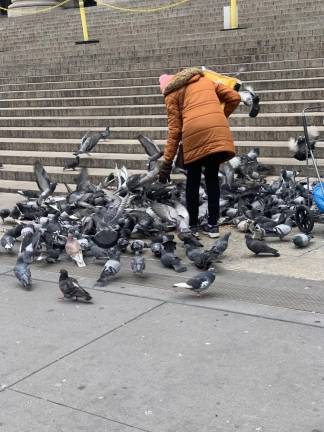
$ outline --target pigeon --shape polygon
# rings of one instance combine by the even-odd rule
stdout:
[[[246,90],[239,92],[241,99],[243,103],[251,108],[249,115],[250,117],[255,118],[258,114],[260,110],[260,106],[259,104],[260,100],[259,96],[257,96],[252,87],[246,87]]]
[[[216,240],[210,250],[215,256],[219,257],[225,252],[228,247],[229,236],[230,237],[231,236],[231,232],[226,232],[223,236]]]
[[[181,263],[181,259],[171,253],[168,253],[163,250],[162,255],[160,260],[163,266],[167,268],[171,268],[178,272],[178,273],[187,271],[187,267],[183,266]]]
[[[31,289],[32,283],[31,272],[28,263],[28,257],[26,253],[26,252],[19,254],[14,269],[14,273],[16,277],[23,287],[24,289],[29,290]]]
[[[150,248],[155,257],[160,258],[161,258],[163,248],[162,243],[158,242],[153,242],[152,244],[151,242]]]
[[[103,269],[96,283],[97,286],[101,286],[102,287],[106,286],[110,278],[115,275],[120,271],[121,267],[120,262],[117,260],[113,259],[109,259],[105,264]]]
[[[17,193],[18,194],[26,198],[28,199],[26,200],[35,199],[39,198],[40,194],[40,192],[31,190],[18,190]]]
[[[107,139],[110,133],[110,129],[109,126],[102,132],[94,132],[88,131],[81,139],[80,146],[79,144],[79,149],[72,153],[76,156],[77,156],[84,153],[89,154],[94,148],[101,139]]]
[[[80,267],[85,267],[85,264],[83,259],[83,255],[80,244],[76,238],[74,237],[72,233],[69,233],[68,236],[65,247],[65,250],[68,256],[69,256],[75,261],[79,268]]]
[[[155,161],[159,159],[163,154],[163,151],[161,151],[157,144],[154,143],[151,139],[146,136],[142,135],[138,135],[137,138],[138,140],[141,144],[146,153],[149,157],[149,161]]]
[[[0,212],[0,216],[3,222],[4,222],[5,219],[9,217],[11,212],[10,209],[1,209]]]
[[[117,242],[117,246],[121,252],[125,253],[126,252],[128,247],[130,243],[128,239],[123,237],[120,237]]]
[[[15,238],[11,235],[9,231],[5,232],[0,241],[1,245],[7,252],[11,252],[15,243]]]
[[[94,257],[97,259],[108,259],[108,253],[106,249],[101,248],[95,244],[91,244],[89,253]]]
[[[107,249],[113,246],[117,243],[119,234],[118,233],[118,232],[110,227],[107,227],[107,228],[99,230],[95,235],[93,238],[94,242],[100,247],[104,249]]]
[[[196,248],[194,248],[187,244],[185,246],[184,244],[186,251],[186,255],[189,260],[194,263],[197,268],[203,270],[208,270],[210,266],[211,267],[214,262],[215,258],[213,253],[210,251],[204,251],[200,249]]]
[[[299,233],[300,234],[296,234],[292,239],[292,240],[294,244],[297,248],[304,248],[308,246],[313,238],[313,235],[309,234]]]
[[[262,254],[272,255],[276,257],[280,257],[280,253],[276,249],[272,248],[269,246],[263,241],[255,239],[254,240],[250,234],[246,234],[245,236],[247,248],[257,255]]]
[[[132,258],[131,263],[131,268],[133,273],[136,274],[142,274],[145,269],[145,261],[144,256],[139,253],[141,252],[136,252],[134,257]]]
[[[78,156],[76,156],[75,159],[71,160],[67,159],[64,160],[64,164],[63,171],[71,169],[74,171],[79,165],[80,161],[80,157]]]
[[[305,136],[300,136],[297,138],[290,138],[288,145],[289,149],[294,153],[294,158],[300,161],[304,161],[311,156],[308,150]],[[307,130],[308,134],[310,150],[314,151],[320,134],[317,128],[313,126],[309,126]]]
[[[45,253],[41,254],[37,259],[37,261],[41,261],[45,260],[47,263],[52,264],[58,262],[62,251],[61,249],[57,248],[58,249],[51,247],[47,249]]]
[[[287,224],[279,224],[273,228],[274,233],[278,235],[281,240],[289,234],[292,230],[292,226]]]
[[[37,200],[37,204],[39,205],[55,191],[57,184],[56,182],[52,183],[49,178],[48,175],[43,166],[38,160],[34,164],[34,172],[37,184],[41,193]]]
[[[135,240],[131,242],[130,247],[131,251],[135,254],[136,253],[142,253],[144,248],[148,247],[147,245],[144,241],[140,240]]]
[[[92,299],[91,295],[83,288],[82,288],[77,280],[71,277],[69,277],[68,273],[65,269],[61,269],[60,272],[59,283],[59,287],[65,299],[75,299],[75,301],[81,299],[90,302]]]
[[[202,272],[191,278],[188,281],[184,283],[177,283],[173,285],[175,287],[188,289],[194,292],[199,296],[203,295],[202,294],[202,293],[206,293],[210,286],[212,285],[215,280],[216,274],[216,269],[211,267],[207,271],[203,272]]]
[[[185,231],[181,232],[178,233],[178,237],[184,244],[188,244],[195,247],[202,247],[203,245],[198,239],[194,233],[190,230],[189,231]]]

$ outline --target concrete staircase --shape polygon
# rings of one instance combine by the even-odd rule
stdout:
[[[257,119],[248,118],[245,106],[240,107],[231,118],[231,126],[239,153],[257,146],[261,148],[261,161],[272,166],[275,174],[283,167],[296,167],[306,173],[305,167],[290,157],[287,146],[288,138],[302,133],[300,112],[308,105],[324,104],[324,26],[324,2],[320,0],[250,0],[240,5],[240,25],[247,28],[237,31],[222,32],[222,0],[196,0],[174,9],[152,14],[127,14],[100,7],[87,9],[90,37],[100,39],[100,43],[91,45],[75,45],[75,41],[82,39],[79,10],[60,10],[47,14],[22,17],[0,21],[0,28],[3,39],[0,50],[0,160],[5,166],[0,172],[0,191],[34,187],[32,165],[35,160],[41,160],[56,181],[72,183],[76,174],[62,171],[63,160],[71,156],[81,137],[88,129],[101,130],[110,124],[112,133],[109,139],[99,144],[93,156],[82,159],[81,164],[89,167],[92,178],[98,180],[107,175],[116,164],[125,164],[133,173],[145,169],[145,159],[140,145],[135,138],[140,132],[150,136],[163,146],[167,133],[164,103],[158,85],[158,77],[161,73],[177,71],[181,67],[192,65],[207,65],[221,72],[231,74],[241,71],[240,78],[246,83],[253,86],[262,99],[261,112]],[[318,125],[324,136],[324,112],[315,112],[310,117],[310,123]],[[171,1],[119,2],[132,7],[162,5]],[[324,166],[324,145],[318,145],[317,152],[320,167]]]

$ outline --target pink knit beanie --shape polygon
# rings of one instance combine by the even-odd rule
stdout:
[[[161,75],[159,79],[160,87],[162,94],[164,91],[164,90],[173,78],[175,76],[173,75],[163,74],[165,75]]]

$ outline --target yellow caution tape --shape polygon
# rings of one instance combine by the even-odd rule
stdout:
[[[181,0],[171,4],[153,8],[127,8],[109,4],[105,2],[99,1],[101,0],[96,0],[97,4],[100,5],[104,6],[108,8],[124,12],[139,13],[150,13],[157,12],[168,9],[174,8],[181,5],[191,1],[192,0]]]
[[[24,12],[25,13],[21,16],[27,15],[30,15],[47,12],[55,8],[59,7],[63,5],[69,1],[71,0],[65,0],[55,5],[44,8],[39,10],[40,11],[36,11]],[[1,10],[10,11],[14,10],[15,9],[11,9],[0,7]]]
[[[84,41],[88,41],[89,39],[88,33],[86,16],[84,6],[84,2],[83,0],[79,0],[79,5],[81,21],[82,26],[83,34]]]
[[[238,27],[237,16],[237,0],[231,0],[231,27],[232,29],[236,29]]]

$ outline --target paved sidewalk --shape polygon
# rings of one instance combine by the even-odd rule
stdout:
[[[11,271],[16,258],[0,251],[0,323],[2,331],[0,342],[0,432],[77,432],[81,431],[120,432],[140,431],[159,432],[230,432],[234,431],[295,432],[324,432],[324,287],[321,278],[323,267],[321,227],[319,227],[312,249],[302,251],[293,248],[290,242],[274,241],[282,253],[280,258],[251,258],[244,245],[242,233],[233,233],[231,246],[219,267],[216,281],[207,297],[197,298],[186,291],[171,287],[174,282],[184,280],[196,271],[190,266],[186,275],[165,270],[147,251],[147,273],[141,277],[134,277],[129,270],[129,256],[124,256],[122,272],[104,289],[92,288],[101,268],[100,264],[90,263],[83,270],[68,261],[49,266],[39,263],[32,266],[33,290],[29,293],[21,289]],[[61,267],[67,268],[93,294],[93,304],[83,304],[59,300],[58,272]],[[311,259],[318,271],[308,274]]]

